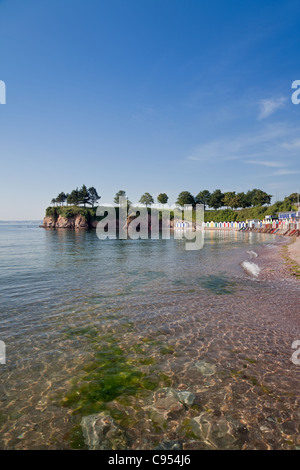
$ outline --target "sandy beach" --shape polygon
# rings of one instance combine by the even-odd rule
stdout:
[[[300,238],[296,237],[298,238],[295,238],[295,241],[288,245],[288,251],[289,255],[294,261],[300,265]]]

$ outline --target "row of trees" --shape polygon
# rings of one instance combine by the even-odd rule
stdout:
[[[192,205],[193,207],[197,204],[203,204],[205,208],[210,207],[216,210],[225,206],[233,209],[260,206],[271,203],[272,196],[259,189],[254,189],[245,193],[244,192],[238,193],[234,192],[234,191],[222,193],[220,189],[217,189],[211,193],[207,190],[202,190],[195,196],[188,191],[184,191],[179,194],[176,203],[178,206],[183,207],[187,205]],[[144,193],[140,199],[139,202],[148,206],[153,205],[154,200],[150,193]],[[160,193],[157,198],[157,202],[161,204],[166,204],[168,201],[168,197],[166,193]]]
[[[82,204],[85,208],[88,203],[93,207],[97,201],[102,197],[98,195],[96,188],[92,187],[88,188],[84,185],[79,189],[77,188],[71,191],[71,193],[65,193],[63,192],[59,193],[57,197],[51,200],[51,204],[56,205],[56,204],[63,205],[66,203],[68,205],[73,205],[77,206]]]
[[[139,203],[146,205],[147,207],[150,206],[155,203],[155,201],[151,194],[148,191],[141,196]],[[168,197],[166,193],[160,193],[157,197],[157,202],[160,204],[165,204],[167,203],[169,198]],[[114,199],[114,203],[119,205],[119,198],[122,197],[126,197],[126,192],[123,190],[119,190],[116,194]],[[128,201],[128,204],[131,205],[131,201]]]
[[[217,189],[211,193],[207,190],[202,190],[195,196],[188,191],[184,191],[179,194],[176,203],[178,206],[183,207],[187,205],[192,205],[193,207],[197,204],[203,204],[205,208],[208,207],[215,209],[219,209],[223,207],[234,209],[261,206],[271,203],[272,196],[259,189],[254,189],[250,190],[246,193],[242,192],[238,193],[234,191],[226,192],[222,193],[220,189]],[[65,194],[64,192],[59,193],[58,196],[51,201],[52,204],[67,205],[85,205],[89,204],[93,207],[100,198],[95,187],[87,188],[84,184],[81,189],[77,188],[69,193]],[[139,203],[150,206],[155,202],[153,196],[147,192],[140,197]],[[160,193],[157,197],[158,204],[166,204],[169,200],[167,193]],[[114,200],[114,204],[119,204],[119,197],[126,197],[126,191],[120,189],[116,194]],[[127,205],[131,205],[130,200]]]
[[[229,207],[233,209],[260,206],[271,203],[272,196],[259,189],[250,190],[246,193],[242,192],[238,193],[234,191],[226,192],[222,193],[220,189],[217,189],[211,193],[207,190],[202,190],[194,197],[190,192],[186,191],[181,192],[178,197],[176,203],[180,206],[184,206],[190,204],[194,206],[197,204],[203,204],[205,208],[210,207],[216,210],[222,207]]]
[[[74,206],[82,205],[86,206],[88,204],[93,207],[97,201],[101,198],[94,187],[87,188],[84,184],[81,189],[76,188],[69,193],[65,193],[63,192],[59,193],[57,197],[51,200],[51,204],[56,205],[76,205]],[[151,206],[155,202],[153,198],[150,193],[146,192],[141,197],[139,201],[141,204],[145,204],[147,206]],[[160,193],[157,197],[157,202],[161,204],[166,204],[169,198],[166,193]],[[116,194],[114,198],[114,203],[119,205],[119,197],[126,197],[126,191],[120,189]],[[129,206],[132,204],[129,200],[127,202]]]
[[[272,196],[259,189],[254,189],[245,193],[244,192],[238,193],[234,192],[234,191],[222,193],[219,188],[211,193],[207,190],[201,190],[195,197],[189,191],[184,191],[179,194],[176,203],[177,205],[183,207],[187,205],[195,206],[197,204],[202,204],[206,207],[210,207],[214,209],[218,209],[225,206],[233,209],[260,206],[271,203]],[[140,197],[139,203],[149,206],[155,203],[153,196],[147,192]],[[160,193],[157,197],[157,202],[161,204],[166,204],[169,198],[166,193]],[[126,191],[119,191],[116,195],[114,201],[117,205],[119,200],[119,196],[126,196]]]

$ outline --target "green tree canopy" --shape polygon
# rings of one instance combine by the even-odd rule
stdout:
[[[227,207],[233,208],[237,208],[238,207],[238,203],[236,193],[233,191],[229,191],[231,192],[225,192],[223,196],[223,205]]]
[[[102,197],[98,195],[96,188],[92,187],[91,186],[88,190],[90,200],[90,204],[94,207],[94,204]]]
[[[69,205],[73,205],[77,206],[79,203],[79,191],[77,187],[76,189],[72,190],[70,194],[68,195],[67,202]]]
[[[195,199],[193,195],[189,192],[187,191],[183,191],[178,195],[177,199],[176,204],[181,207],[183,207],[187,205],[192,205],[194,208],[195,204]]]
[[[247,194],[251,201],[251,205],[254,206],[261,206],[266,204],[270,204],[272,196],[261,190],[256,188],[251,191],[248,191]]]
[[[250,207],[251,207],[251,200],[248,195],[243,192],[241,192],[236,195],[237,197],[237,201],[238,205],[237,207],[245,208]]]
[[[157,199],[158,203],[163,204],[167,204],[168,200],[168,197],[166,193],[160,193],[157,197]]]
[[[145,207],[150,206],[154,203],[154,200],[150,193],[146,192],[141,197],[139,201],[140,203],[145,205],[147,206]]]
[[[204,209],[207,207],[205,206],[209,206],[211,195],[211,193],[207,190],[202,190],[196,195],[196,199],[195,197],[197,203],[202,204],[204,205]]]
[[[119,198],[122,197],[126,197],[126,191],[122,190],[119,190],[116,194],[114,198],[114,202],[115,204],[119,204]]]
[[[284,200],[284,202],[291,203],[292,205],[298,203],[299,199],[299,193],[295,193],[297,192],[290,194],[290,195],[285,197]]]
[[[223,206],[223,194],[220,189],[216,189],[211,195],[209,206],[215,209],[215,210],[218,209]]]
[[[56,199],[56,202],[61,204],[61,205],[66,201],[67,197],[65,193],[64,192],[60,192],[62,193],[59,193]]]
[[[83,185],[81,189],[79,191],[79,203],[84,205],[85,208],[86,204],[90,204],[90,195],[88,190],[86,186],[87,185]]]

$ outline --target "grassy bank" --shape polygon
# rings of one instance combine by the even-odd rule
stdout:
[[[87,221],[92,219],[96,219],[96,213],[97,207],[90,208],[78,206],[49,206],[46,210],[46,217],[50,217],[56,221],[60,215],[61,216],[66,218],[70,218],[79,215],[83,216]]]
[[[284,212],[289,211],[295,209],[290,203],[286,202],[278,202],[274,204],[269,206],[260,206],[237,210],[228,209],[210,210],[205,210],[205,222],[216,221],[216,222],[229,221],[240,221],[242,222],[248,219],[257,219],[262,220],[268,215],[273,216],[277,216],[279,212]]]

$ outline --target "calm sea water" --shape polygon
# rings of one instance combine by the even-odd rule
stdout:
[[[299,281],[281,276],[280,263],[276,261],[283,239],[269,235],[234,232],[206,232],[203,250],[186,252],[184,240],[98,240],[95,231],[44,230],[35,223],[1,224],[0,229],[0,339],[6,343],[6,364],[0,365],[0,449],[63,449],[84,447],[80,425],[83,416],[101,412],[110,414],[126,435],[128,449],[153,449],[160,445],[170,446],[174,443],[181,448],[250,448],[293,449],[299,445],[299,367],[291,362],[291,343],[300,338],[299,323]],[[193,406],[166,404],[163,410],[156,391],[162,388],[191,391],[195,397]]]

